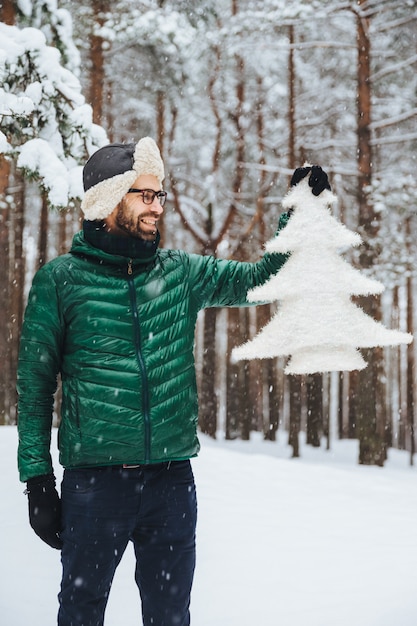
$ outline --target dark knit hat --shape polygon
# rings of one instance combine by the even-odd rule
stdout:
[[[132,143],[127,144],[117,143],[110,144],[99,149],[89,159],[83,169],[83,179],[85,194],[81,205],[86,220],[98,220],[106,218],[118,204],[138,177],[145,174],[152,175],[157,178],[161,187],[164,176],[164,167],[158,147],[153,139],[145,137],[136,144]]]

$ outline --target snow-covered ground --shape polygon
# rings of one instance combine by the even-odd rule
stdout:
[[[408,453],[392,451],[385,468],[357,466],[357,442],[334,442],[331,451],[302,447],[302,459],[293,460],[282,433],[282,442],[264,443],[256,436],[252,442],[214,442],[202,436],[202,453],[193,463],[199,497],[198,562],[192,600],[192,626],[415,626],[417,622],[417,467],[410,467]],[[17,433],[15,427],[0,427],[0,623],[4,626],[51,626],[55,623],[60,572],[59,554],[42,543],[29,527],[23,486],[18,481],[16,466]],[[141,626],[139,600],[133,579],[133,551],[128,549],[117,572],[107,610],[105,626]]]

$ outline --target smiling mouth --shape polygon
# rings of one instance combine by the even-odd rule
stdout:
[[[140,222],[145,228],[144,229],[144,233],[149,232],[148,227],[150,230],[151,228],[150,233],[153,237],[156,233],[157,231],[157,226],[158,220],[156,220],[152,218],[142,218],[141,217]]]

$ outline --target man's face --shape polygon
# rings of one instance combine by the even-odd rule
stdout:
[[[160,203],[156,195],[151,204],[145,204],[142,193],[127,193],[113,212],[106,220],[109,230],[121,235],[131,236],[148,241],[154,241],[157,233],[157,227],[158,221],[163,212],[163,208]],[[133,189],[143,190],[162,191],[156,177],[151,175],[140,175],[132,186]]]

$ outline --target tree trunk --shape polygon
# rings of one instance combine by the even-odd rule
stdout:
[[[289,129],[288,148],[288,163],[289,169],[293,170],[296,166],[295,141],[296,134],[295,125],[295,72],[293,47],[294,41],[294,28],[291,24],[289,27],[289,39],[290,45],[288,63],[288,87],[289,93],[288,116]],[[299,457],[299,436],[301,421],[301,377],[290,375],[289,380],[290,406],[289,437],[289,444],[293,449],[292,457]]]
[[[306,377],[307,395],[307,431],[306,442],[315,447],[320,447],[323,430],[323,378],[322,374],[316,373]]]
[[[301,388],[302,380],[301,376],[288,375],[289,381],[290,405],[289,438],[288,443],[293,448],[292,457],[297,458],[300,456],[299,437],[301,422]]]
[[[276,398],[271,395],[271,384],[274,391],[274,385],[272,385],[271,376],[273,376],[271,369],[272,359],[254,360],[256,380],[255,381],[257,391],[256,402],[257,411],[260,417],[260,419],[265,440],[274,440],[278,422],[279,408],[277,404],[273,406],[274,400],[276,403]],[[267,323],[271,317],[271,308],[269,304],[258,306],[256,312],[256,329],[258,333]],[[268,408],[268,412],[264,414],[264,394],[267,393]]]
[[[16,20],[16,16],[15,7],[16,3],[11,0],[2,0],[0,7],[0,21],[8,25],[14,25]]]
[[[259,380],[255,381],[252,374],[253,370],[253,362],[244,360],[241,364],[243,370],[242,375],[242,382],[240,392],[242,398],[240,416],[240,438],[244,440],[249,440],[251,431],[259,429],[259,424],[263,416],[258,411],[258,406],[257,401],[259,397]],[[249,316],[249,308],[240,308],[240,321],[241,343],[249,338],[250,321]]]
[[[358,401],[359,380],[359,372],[356,370],[348,373],[349,379],[349,392],[348,415],[348,438],[353,439],[357,437],[357,419],[358,409],[357,405]]]
[[[265,440],[275,441],[279,423],[279,397],[277,383],[276,359],[259,360],[258,405],[258,410],[262,412],[263,431]],[[258,95],[256,109],[256,115],[260,170],[259,181],[259,189],[256,208],[256,216],[258,223],[260,245],[263,246],[266,240],[265,213],[265,195],[267,187],[267,176],[265,168],[266,163],[264,133],[264,114],[265,104],[263,94],[262,78],[258,75],[257,80]],[[272,305],[268,304],[257,308],[256,315],[256,323],[257,331],[261,330],[271,318],[272,312]],[[264,415],[265,407],[265,394],[268,405],[268,413]]]
[[[58,254],[60,255],[64,254],[68,252],[71,245],[72,237],[73,233],[75,214],[70,210],[61,210],[59,214],[58,233]]]
[[[48,241],[48,231],[49,223],[48,208],[46,194],[42,192],[42,200],[40,218],[38,238],[38,268],[42,267],[46,263],[48,255],[48,251],[47,247]]]
[[[93,0],[92,7],[95,22],[90,37],[90,59],[91,63],[89,100],[93,108],[93,122],[99,125],[104,125],[105,120],[104,109],[105,77],[105,68],[103,44],[103,38],[94,32],[95,28],[103,26],[105,13],[109,10],[109,5],[108,0]]]
[[[414,348],[412,344],[408,344],[407,348],[407,421],[408,439],[410,455],[410,465],[414,466],[415,442],[415,410],[414,395],[415,373],[415,363]],[[408,332],[412,332],[413,324],[412,325],[413,313],[413,302],[412,279],[410,275],[407,278],[408,304],[408,310],[407,314],[408,322]]]
[[[412,342],[407,348],[407,420],[409,440],[410,460],[410,465],[414,466],[415,442],[415,416],[414,387],[416,378],[415,373],[415,349]],[[413,278],[412,267],[407,277],[407,330],[410,334],[414,332],[414,326],[413,322],[414,316],[413,287]],[[411,240],[411,217],[408,217],[406,223],[406,236],[407,246],[410,246]],[[410,250],[409,258],[412,258]]]
[[[379,349],[367,349],[363,351],[364,357],[368,364],[366,368],[360,372],[359,381],[359,388],[357,410],[358,410],[357,423],[357,429],[359,440],[359,463],[366,465],[374,465],[383,466],[387,456],[384,434],[381,430],[382,419],[379,410],[378,401],[380,381],[379,376],[380,373],[379,368],[381,357]]]
[[[288,87],[289,99],[288,112],[289,134],[288,139],[289,161],[289,167],[291,170],[296,168],[296,156],[295,139],[296,135],[295,120],[295,81],[294,48],[293,49],[294,41],[294,25],[289,25],[289,42],[288,75]]]
[[[8,194],[10,170],[10,163],[0,154],[0,261],[2,270],[0,273],[0,296],[2,303],[3,314],[0,326],[0,425],[7,423],[9,416],[9,405],[10,375],[9,366],[10,366],[8,337],[9,329],[8,321],[10,316],[9,277],[10,250],[9,233],[10,206],[6,198]]]
[[[264,373],[266,371],[266,375],[268,394],[268,401],[269,415],[268,430],[264,432],[264,440],[276,441],[276,437],[279,426],[280,414],[280,395],[277,382],[277,359],[268,359],[264,366]]]
[[[11,216],[11,228],[13,240],[13,257],[11,261],[10,293],[9,337],[10,379],[12,382],[10,393],[10,398],[9,417],[10,423],[16,423],[17,419],[17,396],[15,383],[17,376],[17,367],[21,328],[23,319],[24,295],[25,273],[25,261],[23,250],[24,213],[25,199],[25,186],[23,178],[19,171],[15,171],[14,176],[14,207],[13,216]]]
[[[228,315],[227,330],[228,328],[227,347],[227,355],[228,359],[227,363],[226,386],[226,440],[234,439],[242,437],[245,428],[243,424],[243,407],[246,403],[247,391],[245,388],[245,375],[242,362],[236,363],[231,363],[230,356],[233,348],[243,342],[240,327],[240,308],[231,308],[227,310]]]
[[[358,123],[358,182],[359,226],[364,242],[360,256],[360,264],[363,269],[368,269],[375,265],[377,260],[377,252],[372,243],[378,233],[379,219],[375,211],[368,191],[372,181],[371,113],[371,50],[369,32],[369,19],[358,14],[357,25],[358,67],[357,72],[358,86],[357,101]],[[359,463],[369,465],[383,465],[386,458],[385,427],[385,400],[382,383],[383,353],[381,349],[366,349],[363,354],[368,364],[366,368],[360,371],[357,378],[358,386],[356,390],[357,404],[357,412],[356,421],[359,439]],[[377,320],[381,320],[380,299],[374,296],[359,299],[365,312]],[[359,0],[359,5],[364,5],[367,0]]]
[[[406,450],[406,443],[407,401],[406,393],[404,393],[403,376],[401,357],[401,346],[396,346],[395,351],[396,366],[393,373],[398,399],[397,409],[395,417],[396,421],[396,438],[397,448],[400,450]],[[398,327],[400,318],[399,288],[397,284],[393,289],[392,300],[393,313],[392,318],[393,328]]]
[[[344,416],[344,404],[345,406],[344,397],[344,373],[340,372],[338,376],[338,394],[337,415],[338,433],[337,435],[339,439],[346,438]]]
[[[217,310],[214,308],[209,308],[204,311],[203,360],[202,371],[200,413],[199,424],[202,432],[216,439],[217,425],[217,406],[215,384],[216,358],[215,342],[216,330]]]
[[[246,377],[245,370],[245,364],[234,364],[230,362],[231,349],[241,343],[242,337],[240,330],[240,310],[232,308],[228,310],[228,350],[226,402],[227,411],[226,424],[226,439],[248,435],[248,427],[245,423],[243,411],[248,409],[246,399],[249,391],[245,388]],[[244,71],[245,67],[244,59],[236,53],[235,57],[237,77],[235,90],[236,100],[236,106],[231,116],[235,126],[236,162],[232,191],[233,198],[223,232],[226,232],[237,211],[237,205],[241,195],[244,171],[243,166],[245,155],[245,136],[241,116],[242,116],[245,97],[245,80]],[[237,14],[237,1],[233,0],[232,5],[232,13]]]

